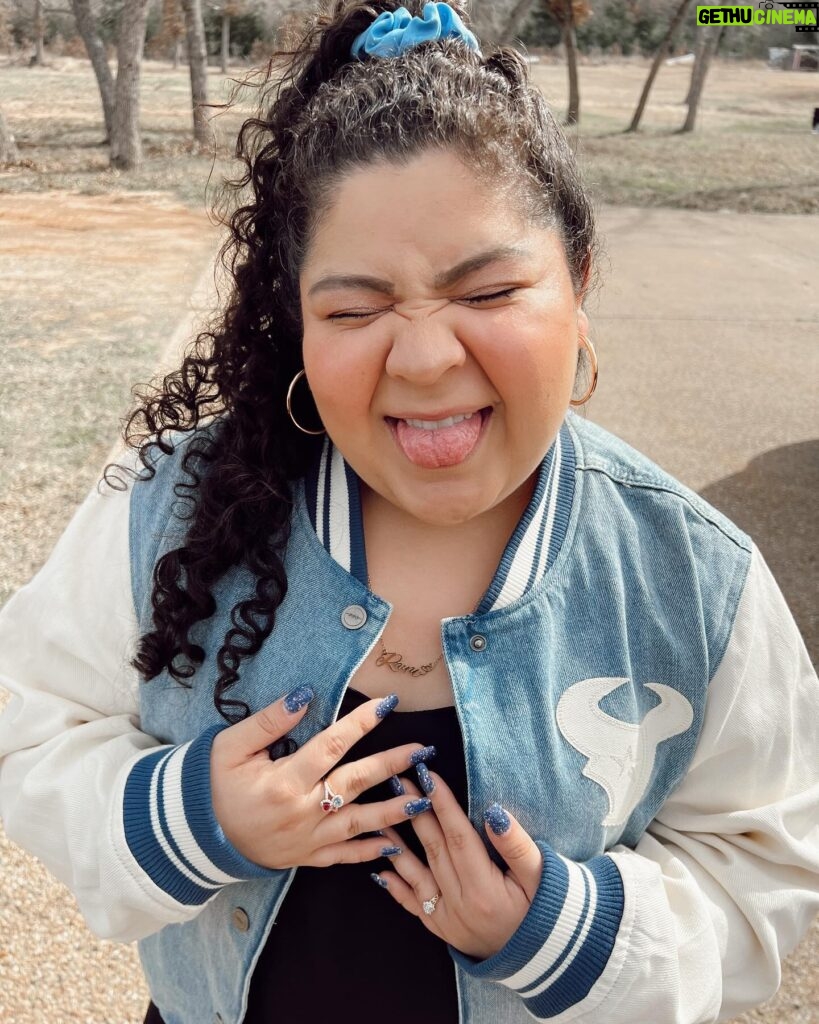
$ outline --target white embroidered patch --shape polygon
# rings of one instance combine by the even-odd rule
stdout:
[[[644,795],[650,780],[659,743],[687,731],[693,720],[693,709],[688,700],[676,690],[664,684],[650,683],[644,684],[660,697],[661,703],[649,710],[639,724],[623,722],[602,711],[598,703],[612,691],[629,682],[628,678],[603,677],[584,680],[569,687],[560,698],[556,712],[558,726],[565,739],[589,761],[581,773],[601,786],[608,797],[609,812],[601,824],[606,827],[623,825]]]

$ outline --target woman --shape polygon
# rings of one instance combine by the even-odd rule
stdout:
[[[0,616],[1,680],[15,695],[0,723],[2,813],[8,832],[70,886],[97,934],[139,944],[156,1022],[374,1020],[489,1023],[531,1020],[698,1022],[730,1016],[768,997],[779,984],[779,960],[804,934],[816,903],[815,677],[790,612],[751,538],[637,452],[569,411],[590,397],[598,376],[584,303],[595,267],[593,216],[564,139],[513,51],[482,54],[457,5],[337,2],[304,40],[283,83],[239,136],[252,194],[232,218],[235,287],[220,324],[141,407],[144,477],[122,492],[88,495],[45,566]]]

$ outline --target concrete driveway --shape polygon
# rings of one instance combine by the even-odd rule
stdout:
[[[600,364],[599,385],[587,408],[587,416],[626,440],[701,494],[753,537],[778,580],[816,665],[819,654],[816,505],[819,498],[819,218],[776,215],[727,214],[615,207],[602,210],[600,226],[607,254],[601,268],[604,284],[587,307]],[[819,924],[786,963],[781,990],[772,1002],[740,1018],[748,1024],[815,1024],[819,1019]]]
[[[700,493],[753,537],[775,573],[816,662],[819,651],[816,591],[817,541],[815,509],[819,480],[819,218],[776,215],[720,214],[658,209],[605,208],[599,220],[606,251],[602,287],[587,307],[600,364],[599,387],[587,407],[589,417],[619,435]]]

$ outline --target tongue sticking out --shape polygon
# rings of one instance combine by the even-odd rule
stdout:
[[[471,452],[476,445],[482,424],[482,416],[479,410],[469,418],[451,426],[434,430],[414,427],[403,420],[398,420],[396,424],[396,433],[399,444],[407,458],[416,465],[426,468],[437,468],[455,465],[463,461]]]

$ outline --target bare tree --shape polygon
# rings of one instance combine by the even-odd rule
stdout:
[[[707,74],[713,57],[716,51],[725,26],[708,33],[693,68],[688,100],[688,109],[685,121],[680,131],[688,132],[694,129],[698,108]]]
[[[110,139],[112,167],[127,170],[138,168],[142,161],[142,149],[139,123],[141,62],[143,55],[149,0],[128,0],[122,7],[119,18],[117,38],[117,74],[115,86],[115,101]]]
[[[100,93],[112,167],[124,170],[136,169],[142,163],[142,149],[139,119],[141,66],[143,54],[148,11],[150,0],[129,0],[121,6],[117,27],[117,71],[115,80],[108,64],[105,48],[92,9],[90,0],[70,0],[79,34],[83,40],[96,77]]]
[[[167,48],[171,56],[174,70],[178,69],[181,55],[182,41],[185,35],[185,23],[178,0],[162,0],[160,20],[160,30],[154,42],[158,48]]]
[[[562,39],[566,54],[569,79],[569,101],[565,124],[572,125],[579,123],[580,111],[580,101],[576,31],[576,27],[590,16],[591,8],[587,0],[544,0],[546,8],[561,27]]]
[[[475,0],[470,6],[471,24],[478,38],[485,43],[496,43],[500,45],[511,45],[534,5],[534,0]]]
[[[11,9],[9,0],[0,0],[0,47],[5,48],[11,55],[12,39],[11,28],[10,23]]]
[[[0,165],[14,163],[19,159],[18,153],[14,138],[9,129],[2,110],[0,108]]]
[[[230,34],[231,18],[244,13],[246,5],[239,0],[224,0],[218,7],[218,11],[221,18],[221,72],[227,75],[230,55]]]
[[[45,63],[44,56],[44,45],[45,23],[44,13],[42,0],[34,0],[34,12],[33,21],[35,52],[30,61],[30,66],[41,66]]]
[[[688,105],[692,99],[695,76],[695,70],[700,63],[709,33],[707,28],[703,26],[697,26],[695,33],[694,50],[694,63],[689,81],[689,86],[685,98],[681,101],[683,105]]]
[[[209,140],[207,120],[205,116],[205,106],[208,102],[207,91],[207,51],[201,0],[181,0],[185,21],[190,73],[194,140],[199,145],[206,145]]]
[[[566,53],[569,78],[569,101],[565,124],[570,125],[578,124],[580,112],[579,75],[578,76],[576,31],[572,1],[570,0],[566,5],[567,16],[563,24],[563,42]]]
[[[627,132],[637,131],[655,78],[662,62],[671,48],[677,31],[690,5],[693,0],[681,0],[667,31],[656,52],[639,100],[638,104]]]
[[[518,0],[509,13],[502,31],[498,39],[499,44],[504,45],[511,45],[530,14],[535,0]]]
[[[115,93],[115,82],[108,63],[105,46],[98,30],[96,21],[92,13],[90,0],[70,0],[78,32],[81,36],[93,68],[99,89],[103,111],[107,141],[112,138],[114,115]]]
[[[230,54],[230,24],[231,14],[223,12],[221,24],[221,70],[223,74],[227,74]]]

